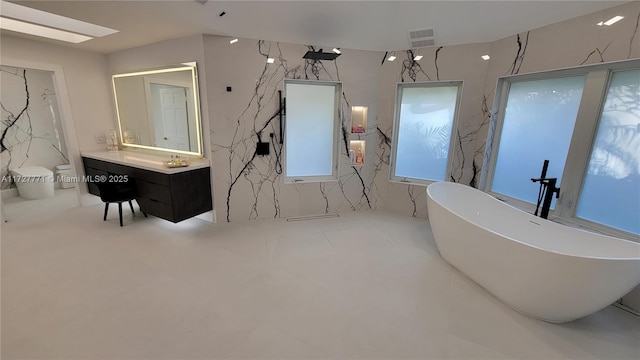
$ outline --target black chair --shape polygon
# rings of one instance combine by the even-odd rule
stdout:
[[[96,183],[100,193],[100,197],[103,202],[105,202],[105,207],[103,221],[107,220],[108,209],[110,203],[118,203],[119,217],[120,226],[123,227],[122,207],[122,203],[126,201],[128,202],[132,212],[135,216],[135,212],[131,201],[137,198],[137,189],[134,180],[130,178],[125,182],[100,182]],[[146,218],[147,214],[141,211]]]

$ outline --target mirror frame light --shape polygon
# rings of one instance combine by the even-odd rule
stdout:
[[[200,104],[198,82],[197,68],[195,62],[189,62],[176,65],[172,65],[157,69],[144,70],[133,72],[116,74],[112,75],[112,83],[118,126],[120,143],[124,146],[151,150],[196,156],[202,157],[204,155],[203,150],[202,123],[201,124]],[[116,79],[120,78],[165,73],[175,72],[187,70],[191,72],[191,80],[193,84],[194,114],[195,114],[197,143],[197,152],[180,150],[144,145],[125,143],[122,128],[120,112],[117,95],[116,86]]]

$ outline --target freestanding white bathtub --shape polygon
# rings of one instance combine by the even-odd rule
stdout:
[[[640,283],[640,243],[597,234],[558,224],[518,210],[483,192],[468,186],[449,182],[440,182],[429,185],[427,189],[428,216],[439,252],[446,261],[512,308],[528,316],[551,322],[564,322],[573,320],[597,311],[616,301]]]

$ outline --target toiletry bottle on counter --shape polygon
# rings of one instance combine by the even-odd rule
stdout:
[[[359,148],[357,151],[356,155],[356,159],[355,164],[358,165],[362,165],[363,163],[363,153],[361,149]]]
[[[118,145],[117,132],[114,130],[110,130],[105,132],[105,141],[107,146],[107,150],[111,152],[112,152],[118,151]]]

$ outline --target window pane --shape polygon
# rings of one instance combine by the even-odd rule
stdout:
[[[640,235],[640,70],[615,72],[611,79],[600,122],[577,210],[577,217],[592,221]]]
[[[546,177],[556,177],[560,184],[581,98],[585,80],[584,76],[578,76],[534,81],[516,82],[510,85],[491,190],[515,198],[532,203],[537,203],[539,183],[533,183],[530,179],[539,177],[545,158],[550,161]]]
[[[395,176],[401,178],[410,178],[424,180],[445,180],[447,168],[450,141],[456,106],[458,86],[407,87],[401,88],[401,97],[395,165]]]
[[[334,175],[334,166],[335,160],[334,151],[336,141],[335,137],[336,115],[336,84],[314,84],[286,83],[286,109],[285,146],[286,152],[285,156],[286,164],[285,168],[287,177],[330,176]]]

